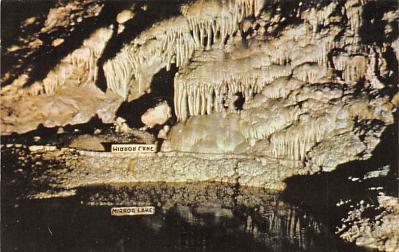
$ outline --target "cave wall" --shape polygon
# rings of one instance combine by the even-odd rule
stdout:
[[[20,42],[9,41],[2,53],[9,63],[2,75],[1,103],[2,135],[27,132],[35,129],[41,124],[48,127],[85,123],[95,116],[108,123],[113,121],[117,110],[123,101],[134,101],[152,92],[154,76],[161,71],[178,68],[173,80],[174,94],[174,113],[178,124],[173,125],[162,146],[162,151],[243,154],[272,158],[277,163],[292,162],[303,173],[332,170],[339,164],[352,160],[369,158],[386,126],[393,123],[398,100],[398,7],[395,1],[340,0],[334,1],[271,1],[263,0],[178,2],[172,6],[167,3],[120,2],[92,1],[81,3],[60,1],[43,8],[40,17],[28,17],[20,22]],[[49,56],[55,56],[58,61],[46,64]],[[74,13],[73,17],[59,13]],[[36,67],[50,65],[44,70]],[[30,64],[19,64],[22,60]],[[79,32],[83,38],[77,39]]]

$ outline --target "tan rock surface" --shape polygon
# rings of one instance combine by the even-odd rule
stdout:
[[[158,104],[154,107],[147,110],[141,117],[141,121],[147,126],[151,128],[155,126],[156,125],[162,125],[168,121],[168,119],[170,119],[172,115],[171,109],[167,103],[163,102]]]
[[[334,170],[337,165],[354,160],[369,158],[380,140],[380,136],[387,126],[394,123],[398,97],[397,35],[392,27],[398,23],[397,2],[379,2],[364,0],[343,0],[319,3],[298,1],[288,5],[275,2],[248,0],[220,2],[208,0],[191,2],[177,8],[179,15],[148,22],[146,27],[128,41],[111,39],[127,33],[127,29],[118,35],[115,27],[107,25],[98,28],[57,63],[44,77],[29,84],[29,73],[19,75],[11,84],[1,88],[1,119],[2,134],[21,133],[36,129],[40,124],[51,127],[85,123],[96,115],[106,122],[114,122],[116,112],[121,103],[145,99],[151,94],[165,95],[154,91],[156,75],[176,67],[173,83],[174,114],[178,120],[163,137],[167,138],[161,147],[162,151],[174,153],[158,162],[146,157],[138,169],[159,167],[165,174],[153,174],[153,180],[172,179],[183,181],[192,178],[200,180],[221,180],[214,173],[220,172],[229,180],[231,171],[239,172],[243,183],[268,187],[283,188],[281,180],[289,176]],[[63,10],[67,13],[75,10],[86,13],[79,4],[73,2],[49,11],[43,32],[51,32],[62,27],[78,26],[82,22],[65,20],[65,15],[55,15]],[[243,155],[245,165],[223,160],[214,171],[206,159],[197,158],[186,153],[203,153],[211,158],[227,155]],[[143,121],[150,127],[164,123],[169,117],[166,106],[160,106],[143,115]],[[383,28],[380,33],[370,37],[363,30],[381,27],[369,18],[373,4],[384,5]],[[90,17],[96,16],[104,6],[90,1]],[[82,156],[82,165],[89,168],[94,159],[86,162]],[[104,160],[118,158],[102,153]],[[124,166],[129,158],[120,158],[120,165]],[[108,178],[95,175],[93,180],[98,181]],[[138,181],[147,177],[126,177]],[[121,174],[115,170],[114,176],[119,179]],[[171,171],[161,168],[166,163]],[[120,22],[126,21],[128,17],[120,18]],[[69,46],[65,39],[63,47]],[[195,166],[201,167],[197,174]]]

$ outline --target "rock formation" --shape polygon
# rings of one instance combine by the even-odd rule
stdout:
[[[173,6],[166,6],[156,1],[147,4],[93,0],[66,2],[60,0],[41,10],[41,16],[28,16],[21,19],[19,25],[23,28],[14,40],[6,40],[2,56],[9,63],[2,73],[1,104],[1,135],[20,134],[36,130],[40,126],[49,128],[83,124],[95,118],[108,125],[115,125],[113,134],[135,134],[136,130],[128,126],[129,120],[136,120],[137,124],[146,125],[153,136],[150,142],[159,144],[160,153],[126,156],[103,152],[99,137],[79,137],[67,148],[56,148],[51,154],[40,157],[46,160],[57,160],[69,169],[64,172],[58,170],[47,174],[63,181],[57,186],[68,189],[98,182],[161,181],[222,181],[279,190],[284,189],[284,179],[294,175],[307,175],[334,170],[339,164],[370,158],[385,129],[397,120],[394,116],[399,101],[398,84],[399,39],[398,34],[399,14],[397,1],[353,0],[294,1],[274,0],[214,0],[182,1]],[[116,114],[121,104],[143,104],[148,107],[131,107],[137,118]],[[163,88],[155,83],[168,70],[173,76]],[[109,169],[105,175],[101,169],[105,166]],[[156,104],[150,104],[150,99],[156,100]],[[57,59],[48,64],[50,58]]]
[[[162,102],[154,107],[147,110],[141,117],[141,121],[147,126],[151,128],[155,126],[156,125],[162,125],[168,121],[168,119],[170,119],[172,115],[171,113],[171,109],[166,102]]]
[[[221,2],[210,0],[180,5],[180,14],[154,23],[125,44],[110,58],[99,61],[106,53],[106,47],[115,35],[119,25],[135,22],[134,5],[117,13],[114,23],[105,27],[99,27],[77,48],[64,57],[40,80],[29,83],[29,70],[21,74],[1,89],[2,134],[21,133],[33,130],[40,124],[47,127],[84,123],[96,115],[105,122],[113,122],[116,110],[123,100],[135,100],[151,92],[151,80],[162,69],[169,70],[173,64],[178,70],[173,80],[174,108],[177,124],[172,126],[161,149],[165,151],[244,154],[274,159],[278,164],[288,162],[302,173],[311,173],[331,170],[339,164],[356,159],[369,158],[385,127],[395,122],[393,116],[398,100],[397,88],[398,84],[397,36],[398,13],[394,2],[384,2],[384,11],[379,22],[384,25],[378,38],[372,38],[366,29],[373,29],[376,18],[370,9],[380,3],[372,1],[350,0],[345,1],[301,2],[256,1],[250,0]],[[84,12],[81,6],[70,3],[50,9],[38,34],[70,26],[72,21],[63,14],[76,9],[77,19],[100,14],[104,3],[89,1],[91,10]],[[142,115],[143,122],[150,127],[164,123],[170,116],[167,110],[158,113],[163,122],[153,119],[156,108]],[[106,93],[98,86],[101,78],[106,78]]]
[[[399,226],[399,205],[398,198],[381,194],[378,198],[378,204],[374,205],[366,204],[362,201],[360,202],[349,212],[347,217],[343,220],[343,224],[336,233],[340,233],[340,237],[348,241],[354,242],[359,246],[366,247],[374,249],[378,249],[378,251],[386,251],[390,252],[399,250],[399,232],[398,234]],[[371,212],[374,211],[377,213],[375,218],[367,217],[367,211]]]
[[[291,161],[304,173],[333,170],[338,164],[356,159],[369,157],[385,127],[394,121],[393,113],[397,107],[398,63],[396,58],[398,33],[394,28],[398,23],[398,13],[394,2],[385,1],[379,29],[384,32],[374,39],[368,32],[377,20],[370,9],[380,3],[373,1],[349,0],[345,1],[301,2],[258,1],[250,0],[221,2],[210,0],[180,5],[179,15],[157,21],[126,43],[112,56],[104,60],[106,47],[116,35],[117,26],[135,21],[134,6],[120,11],[111,25],[99,27],[77,48],[64,57],[40,80],[30,81],[32,73],[27,70],[10,82],[10,72],[4,74],[9,83],[1,89],[2,134],[21,133],[33,130],[41,124],[46,127],[62,126],[87,122],[96,115],[105,122],[113,122],[116,110],[123,100],[134,100],[151,91],[151,80],[160,70],[175,65],[178,70],[174,79],[174,113],[178,122],[171,129],[162,147],[162,151],[245,154]],[[64,14],[74,11],[77,20],[100,15],[105,3],[88,1],[88,11],[76,3],[61,4],[50,9],[37,35],[72,25],[75,21],[67,18]],[[144,123],[151,127],[164,123],[148,119],[150,111],[141,116]],[[106,78],[106,93],[98,86],[101,78]],[[159,113],[161,117],[170,118],[166,110]],[[68,44],[54,39],[51,44]],[[32,23],[29,18],[23,25]]]

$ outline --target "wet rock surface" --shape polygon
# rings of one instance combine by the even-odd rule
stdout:
[[[104,187],[91,187],[78,189],[75,196],[65,199],[50,199],[35,201],[14,200],[2,197],[3,215],[7,217],[2,229],[6,243],[1,244],[3,249],[12,249],[50,251],[69,251],[79,243],[79,249],[87,250],[106,251],[118,249],[140,249],[140,251],[167,250],[171,251],[193,249],[200,247],[204,250],[224,250],[228,249],[236,251],[260,250],[277,251],[296,251],[300,250],[313,251],[361,251],[335,238],[326,225],[310,214],[279,200],[279,196],[260,189],[240,187],[227,184],[201,183],[177,184],[155,183],[149,184],[141,183],[139,184],[122,184]],[[151,206],[155,206],[155,214],[150,216],[114,217],[110,215],[112,206]],[[17,239],[24,242],[15,243]]]
[[[309,176],[295,176],[286,180],[286,189],[280,194],[261,188],[249,188],[232,174],[233,180],[221,180],[217,183],[145,183],[131,184],[135,177],[129,178],[128,170],[114,169],[105,169],[115,162],[115,157],[94,155],[86,165],[81,164],[85,151],[78,155],[71,155],[71,150],[51,139],[32,137],[32,142],[8,143],[2,145],[2,198],[17,215],[21,219],[20,210],[31,207],[57,209],[58,199],[66,204],[64,207],[76,207],[80,213],[89,212],[108,214],[111,206],[137,206],[153,205],[164,215],[184,216],[185,220],[194,225],[208,225],[216,219],[227,218],[228,223],[239,218],[243,225],[234,226],[233,230],[247,230],[257,242],[261,239],[262,244],[271,244],[273,252],[294,249],[299,245],[303,250],[322,249],[328,251],[357,251],[351,246],[338,243],[332,247],[331,243],[326,247],[318,247],[317,243],[309,242],[315,234],[325,234],[333,239],[341,238],[362,247],[384,251],[396,251],[396,220],[398,215],[394,204],[397,200],[397,171],[392,167],[397,167],[396,150],[389,141],[394,141],[396,129],[390,129],[382,139],[384,145],[380,146],[372,159],[358,164],[348,165],[330,173],[321,173]],[[294,224],[288,220],[293,212],[299,215],[297,231],[289,231],[288,223]],[[157,222],[148,221],[148,225],[162,225]],[[287,237],[288,241],[277,242],[282,237]],[[106,155],[111,153],[90,151],[86,153],[102,153]],[[279,213],[276,217],[268,216],[276,211]],[[139,163],[143,162],[139,156],[134,158]],[[286,244],[293,242],[293,247],[286,248]],[[67,138],[78,139],[80,135]],[[97,184],[110,184],[104,187]],[[275,228],[263,228],[270,225]],[[118,167],[122,167],[121,163],[117,163]],[[239,213],[242,209],[246,214]],[[224,173],[218,171],[219,176]],[[155,175],[149,174],[148,178]],[[270,184],[276,185],[277,181]]]

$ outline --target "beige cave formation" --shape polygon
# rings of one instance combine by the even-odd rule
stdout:
[[[105,1],[86,1],[92,12],[82,11],[75,13],[76,20],[98,17],[96,26],[78,46],[74,46],[41,78],[34,78],[34,72],[26,70],[17,75],[7,72],[3,73],[3,85],[1,89],[1,135],[30,132],[40,126],[55,127],[85,123],[95,116],[105,123],[115,123],[118,117],[116,113],[121,104],[147,99],[150,95],[161,93],[154,84],[155,76],[163,71],[177,71],[169,81],[173,99],[141,114],[137,119],[151,128],[158,124],[163,127],[157,140],[160,153],[130,157],[97,152],[104,149],[97,143],[92,153],[85,152],[67,164],[73,167],[90,166],[94,156],[104,160],[116,180],[152,181],[223,180],[281,190],[285,186],[281,183],[288,176],[334,170],[340,164],[355,160],[370,158],[384,130],[396,120],[394,116],[398,103],[398,59],[399,47],[397,27],[399,15],[395,1],[352,0],[320,1],[239,0],[235,1],[200,0],[175,6],[174,15],[160,16],[151,21],[144,15],[157,15],[155,7],[133,4],[114,13],[114,20],[102,12],[112,10]],[[49,33],[54,29],[72,26],[59,11],[82,8],[69,3],[65,6],[60,5],[50,9],[37,34]],[[163,168],[145,173],[138,172],[129,176],[120,171],[140,170],[144,171],[167,164],[169,172]],[[373,5],[385,5],[379,19],[372,13]],[[68,48],[68,39],[50,41],[56,47]],[[85,179],[82,183],[99,182],[98,177]],[[10,45],[7,52],[12,56],[17,49]],[[84,22],[73,21],[73,26],[84,25]],[[26,26],[35,21],[30,19],[24,21]],[[131,132],[126,124],[123,132]],[[38,59],[35,64],[47,64]],[[368,29],[380,33],[369,34]]]
[[[372,159],[384,135],[397,121],[399,70],[399,8],[397,0],[208,0],[178,1],[172,5],[163,1],[109,1],[101,0],[67,1],[56,0],[38,9],[41,13],[18,17],[17,27],[3,27],[11,36],[2,38],[2,73],[0,95],[1,137],[13,141],[0,147],[16,156],[16,171],[31,171],[32,185],[28,198],[38,199],[70,196],[83,187],[127,183],[205,183],[228,184],[233,188],[247,186],[269,191],[282,191],[287,188],[287,178],[333,174],[347,167],[350,161]],[[379,194],[378,205],[357,204],[341,222],[342,226],[336,231],[342,238],[360,246],[389,251],[398,251],[399,243],[395,231],[398,213],[397,196]],[[158,150],[154,153],[117,153],[109,151],[113,143],[150,144]],[[371,209],[380,211],[378,223],[363,215]],[[54,129],[57,134],[52,138],[42,134],[43,129]],[[287,228],[293,236],[300,230],[296,224]],[[91,129],[82,133],[78,128]]]

